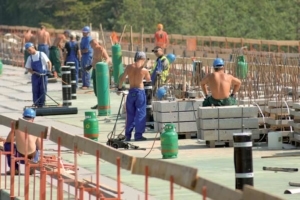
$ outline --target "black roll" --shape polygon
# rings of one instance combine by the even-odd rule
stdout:
[[[77,99],[76,89],[77,91],[76,84],[76,80],[74,84],[73,81],[71,87],[72,95],[71,93],[72,99]]]
[[[62,115],[73,114],[77,114],[78,112],[78,111],[77,107],[45,107],[41,108],[33,108],[36,112],[36,116],[40,116],[57,115]]]
[[[62,85],[62,92],[63,106],[68,106],[72,105],[72,100],[71,102],[72,96],[72,87],[69,83],[69,85]]]
[[[152,92],[153,94],[152,86],[152,82],[149,82],[143,81],[145,93],[146,95],[146,105],[152,105]]]
[[[234,148],[234,161],[235,169],[236,185],[236,189],[243,190],[243,185],[248,185],[253,186],[254,184],[253,162],[252,155],[252,133],[235,133],[237,134],[233,134]]]

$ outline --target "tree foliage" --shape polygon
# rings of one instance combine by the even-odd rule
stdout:
[[[100,22],[104,30],[113,31],[122,31],[124,25],[132,26],[134,32],[140,32],[143,26],[145,33],[153,33],[158,23],[164,24],[165,29],[168,33],[188,35],[196,35],[219,36],[251,38],[264,39],[291,40],[300,39],[300,0],[250,0],[246,1],[226,0],[129,0],[0,0],[0,24],[32,26],[35,27],[42,22],[54,27],[64,29],[79,29],[92,22],[94,29],[98,29]]]

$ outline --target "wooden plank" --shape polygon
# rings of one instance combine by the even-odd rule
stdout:
[[[206,130],[225,129],[242,129],[242,126],[244,126],[244,129],[253,129],[258,128],[258,118],[232,118],[228,119],[198,119],[199,121],[199,128],[202,129]]]
[[[276,120],[271,118],[267,118],[266,123],[270,125],[285,126],[290,126],[290,125],[289,123],[294,121],[292,120]]]
[[[242,196],[243,196],[243,193],[241,191],[237,190],[233,190],[227,187],[216,183],[204,178],[198,177],[197,176],[196,182],[196,186],[194,191],[199,194],[203,194],[203,187],[205,187],[207,188],[206,193],[207,197],[211,199],[218,200],[244,200]]]
[[[219,118],[232,118],[253,117],[257,117],[258,113],[259,112],[257,107],[252,105],[248,106],[244,106],[242,105],[240,106],[232,106],[212,107],[199,107],[198,110],[198,117],[204,119]]]
[[[18,119],[14,119],[3,115],[0,115],[0,124],[7,127],[11,127],[11,122],[13,121],[17,122],[15,121],[18,121]]]
[[[199,129],[200,139],[205,140],[211,141],[212,140],[233,140],[233,134],[236,133],[242,133],[242,130],[240,129],[222,130],[207,130]],[[244,132],[251,132],[252,134],[252,139],[259,139],[260,137],[260,133],[259,129],[244,129]]]
[[[74,141],[74,142],[77,146],[78,149],[85,152],[95,156],[98,149],[100,154],[100,159],[102,159],[115,165],[117,165],[117,158],[119,157],[121,161],[121,168],[128,170],[131,170],[133,163],[135,159],[134,157],[121,152],[109,146],[104,145],[97,142],[81,136],[76,135]]]
[[[135,162],[133,165],[132,170],[132,174],[145,175],[145,169],[147,165],[148,167],[149,173],[148,173],[150,177],[153,177],[168,181],[169,181],[172,175],[174,179],[174,183],[186,188],[190,189],[194,189],[197,175],[198,169],[173,163],[167,162],[161,160],[146,158],[136,158]]]
[[[71,150],[75,149],[74,148],[74,144],[75,136],[73,135],[58,129],[54,127],[51,127],[50,134],[49,140],[50,139],[52,141],[56,143],[58,143],[58,139],[60,136],[61,140],[60,141],[62,146]]]
[[[26,120],[20,118],[19,120],[18,129],[25,132],[27,129],[28,134],[33,135],[37,137],[39,137],[41,136],[41,132],[43,132],[43,138],[46,139],[47,137],[48,131],[48,127],[43,125],[38,124],[33,122],[30,122]]]
[[[252,200],[256,199],[263,200],[284,200],[281,198],[271,194],[267,194],[266,192],[256,189],[255,188],[251,186],[245,185],[243,189],[243,194],[242,199],[245,200]]]

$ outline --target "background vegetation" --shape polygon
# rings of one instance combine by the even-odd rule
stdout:
[[[239,37],[258,39],[300,40],[300,0],[190,0],[0,0],[0,24],[11,25],[20,25],[37,27],[39,23],[43,23],[50,27],[65,29],[80,29],[84,26],[92,23],[94,29],[98,28],[100,23],[102,23],[103,29],[109,31],[114,30],[120,32],[122,31],[124,24],[133,25],[133,32],[140,32],[143,26],[146,33],[153,33],[156,29],[157,23],[163,23],[166,31],[173,34]]]

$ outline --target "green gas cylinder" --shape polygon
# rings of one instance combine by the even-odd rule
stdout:
[[[96,116],[96,112],[94,111],[89,111],[85,112],[85,118],[83,123],[84,125],[84,137],[91,139],[95,141],[99,140],[98,139],[99,133],[99,129],[98,120]]]
[[[0,76],[2,74],[3,68],[3,64],[1,60],[0,61]]]
[[[241,79],[245,79],[247,76],[248,70],[248,66],[244,56],[238,56],[237,61],[238,61],[236,71],[236,76]]]
[[[175,125],[173,124],[166,124],[164,128],[164,132],[160,135],[161,146],[161,150],[163,158],[163,159],[176,158],[177,158],[178,150],[178,135],[175,129]]]

